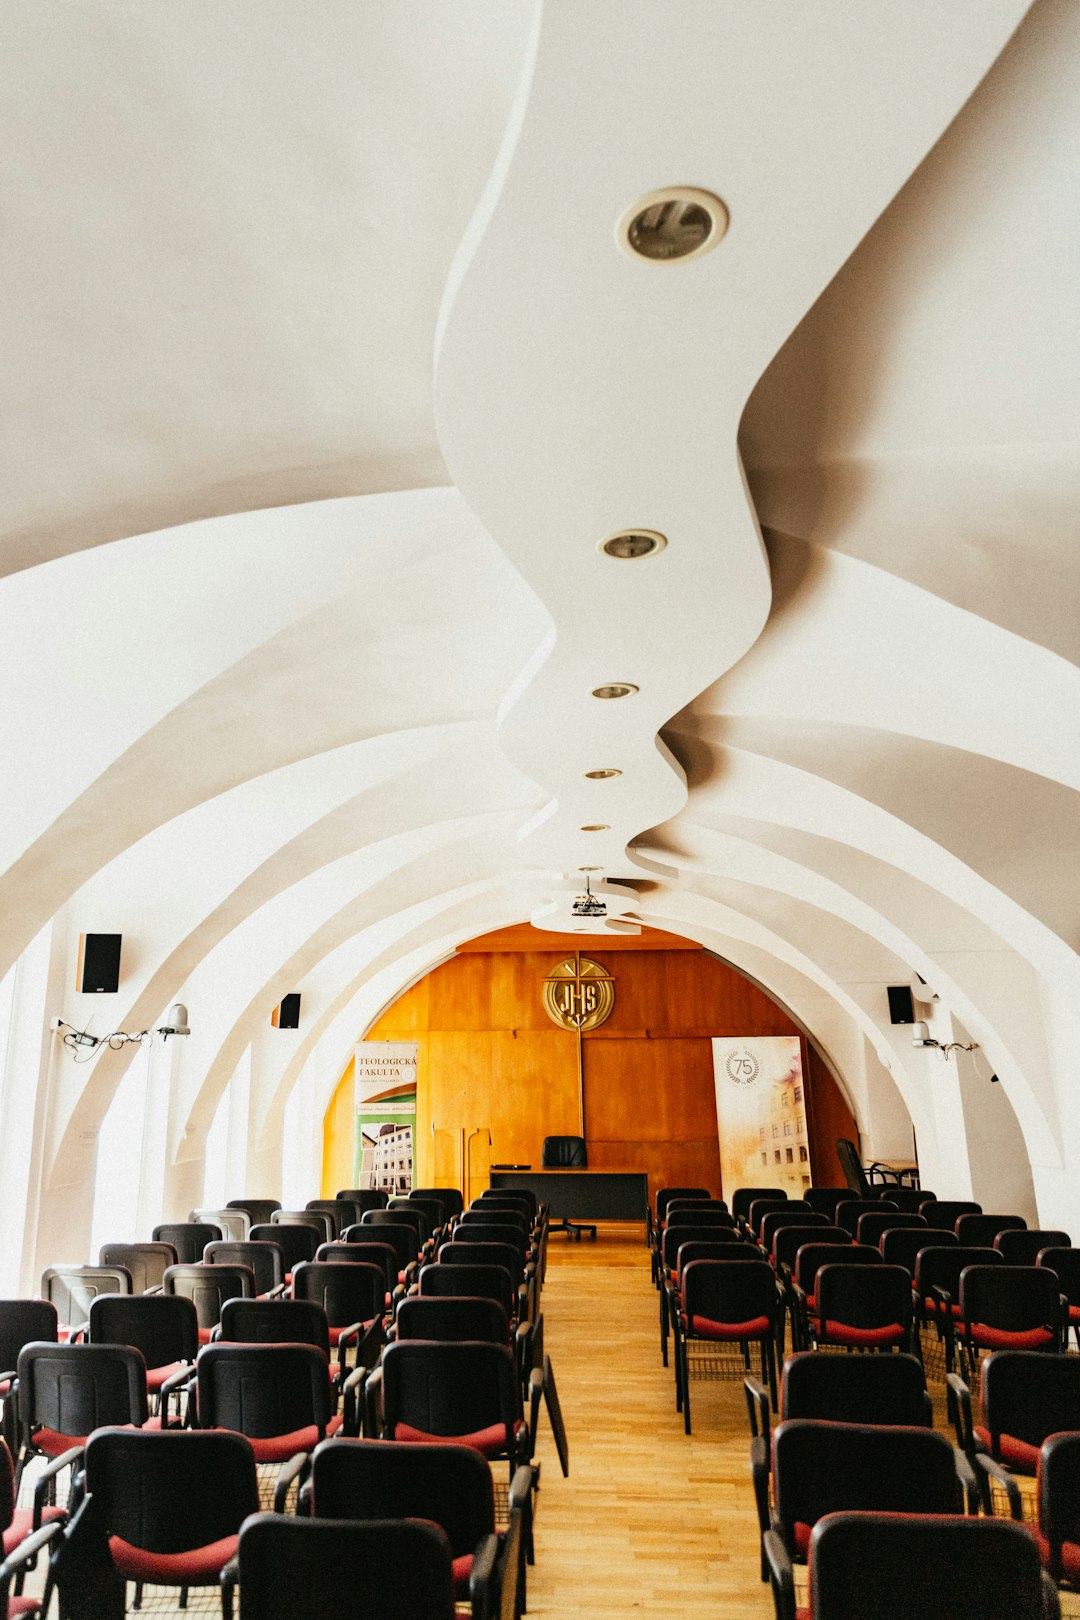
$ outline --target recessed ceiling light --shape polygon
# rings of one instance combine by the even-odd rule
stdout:
[[[617,227],[617,240],[633,256],[656,262],[682,261],[700,256],[712,249],[726,234],[730,217],[726,205],[713,193],[693,187],[668,187],[647,193],[622,216]]]
[[[608,700],[621,698],[638,693],[639,689],[635,684],[615,682],[603,685],[592,690],[592,694],[595,698]]]
[[[657,531],[642,529],[620,531],[601,541],[598,548],[607,555],[618,560],[636,560],[657,554],[667,546],[667,538]]]
[[[581,826],[580,830],[588,833],[610,830],[610,824],[586,824]]]
[[[605,780],[619,777],[623,774],[621,770],[616,768],[603,768],[587,771],[583,774],[586,779],[599,780]]]

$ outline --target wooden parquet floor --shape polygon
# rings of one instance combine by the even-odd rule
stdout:
[[[657,1309],[642,1232],[601,1227],[596,1244],[552,1236],[543,1299],[545,1330],[570,1443],[570,1478],[563,1479],[545,1418],[540,1425],[541,1492],[536,1528],[537,1563],[529,1573],[529,1613],[566,1620],[582,1616],[660,1615],[694,1620],[772,1620],[773,1602],[758,1575],[758,1536],[749,1471],[749,1437],[741,1380],[693,1383],[693,1435],[687,1437],[675,1408],[673,1372],[660,1361]]]

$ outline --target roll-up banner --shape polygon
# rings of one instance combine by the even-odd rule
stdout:
[[[712,1043],[722,1186],[725,1198],[740,1186],[776,1187],[797,1198],[811,1183],[801,1039],[796,1036],[713,1038]]]
[[[416,1121],[416,1094],[418,1042],[359,1042],[355,1050],[355,1130],[354,1185],[358,1188],[380,1188],[391,1194],[409,1193],[413,1184],[413,1157]]]

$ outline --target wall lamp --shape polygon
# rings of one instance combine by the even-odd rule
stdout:
[[[188,1012],[185,1004],[177,1003],[170,1008],[163,1024],[154,1029],[146,1029],[137,1032],[115,1031],[99,1037],[90,1033],[88,1029],[80,1030],[61,1018],[54,1018],[51,1028],[56,1032],[62,1032],[62,1041],[73,1053],[76,1061],[85,1062],[94,1051],[105,1045],[114,1050],[121,1050],[125,1044],[142,1044],[157,1035],[165,1042],[170,1036],[185,1037],[191,1033],[188,1021]],[[79,1058],[79,1049],[86,1049],[86,1056]]]

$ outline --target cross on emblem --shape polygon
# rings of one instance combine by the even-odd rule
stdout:
[[[543,999],[546,1012],[558,1026],[569,1031],[585,1032],[598,1027],[607,1019],[614,1007],[614,981],[601,964],[581,956],[564,959],[544,979]]]

